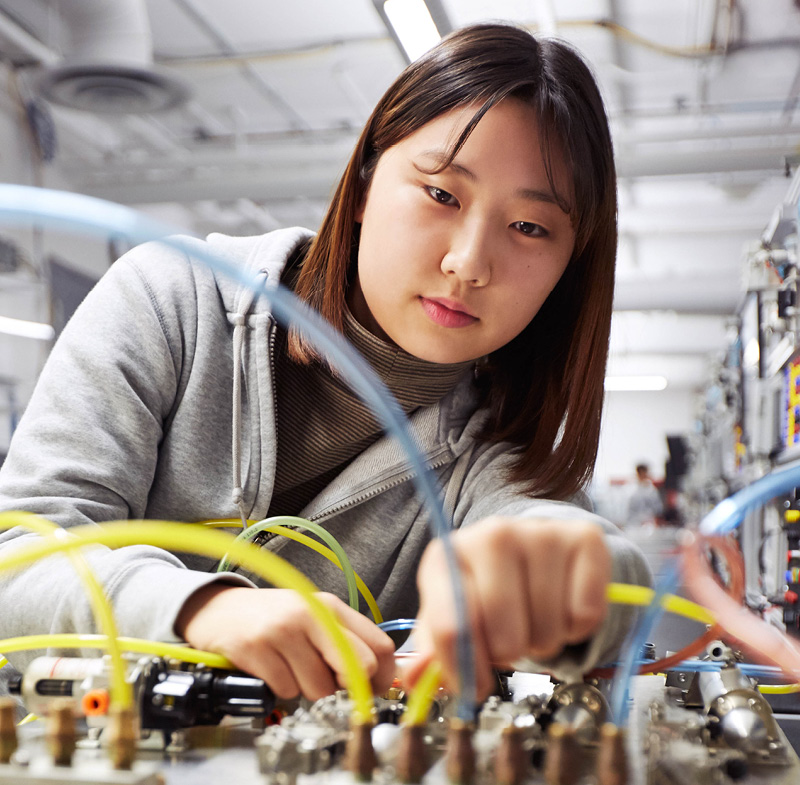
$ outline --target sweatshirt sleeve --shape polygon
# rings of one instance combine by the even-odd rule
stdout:
[[[181,254],[150,244],[133,250],[110,268],[73,316],[54,347],[15,434],[0,475],[0,510],[32,511],[64,527],[144,517],[150,488],[157,468],[160,442],[178,393],[182,364],[191,353],[196,301],[190,264]],[[186,598],[201,586],[218,579],[217,575],[187,570],[176,556],[155,547],[135,546],[112,550],[96,546],[85,553],[112,603],[121,634],[158,640],[176,640],[171,626]],[[92,632],[96,626],[83,588],[65,557],[56,556],[41,561],[22,571],[0,573],[0,594],[3,598],[0,631],[1,638],[47,632]],[[0,554],[36,537],[17,528],[0,534]],[[176,292],[167,305],[157,298],[143,270],[149,265],[160,277],[159,290]],[[20,668],[33,654],[12,655],[12,662]],[[222,579],[252,585],[236,575]]]
[[[522,487],[505,479],[514,455],[500,445],[493,445],[477,454],[465,475],[454,514],[454,526],[467,526],[491,515],[496,515],[563,520],[566,527],[572,521],[592,521],[602,528],[612,561],[612,582],[652,586],[652,574],[643,554],[616,526],[588,509],[588,497],[581,493],[570,502],[564,502],[533,498],[523,492]],[[615,661],[628,632],[639,616],[639,611],[631,606],[610,604],[606,618],[596,634],[583,645],[566,647],[560,655],[543,663],[526,659],[514,664],[518,670],[545,671],[564,681],[574,681],[596,666]]]

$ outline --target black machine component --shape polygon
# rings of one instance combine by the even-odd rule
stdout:
[[[172,730],[200,725],[213,725],[219,723],[224,715],[247,717],[267,717],[275,707],[275,696],[262,680],[246,675],[208,669],[182,670],[170,669],[164,660],[155,659],[147,667],[142,677],[141,708],[141,725],[143,729]]]

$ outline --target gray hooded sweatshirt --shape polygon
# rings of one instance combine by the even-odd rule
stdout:
[[[64,527],[122,519],[201,520],[265,517],[270,506],[276,462],[274,351],[276,324],[265,298],[254,301],[241,286],[176,249],[152,242],[132,250],[113,265],[71,319],[53,349],[0,470],[0,510],[21,509],[37,513]],[[370,587],[386,619],[414,616],[417,610],[416,567],[430,536],[427,514],[413,484],[406,456],[392,439],[382,438],[354,459],[300,514],[323,525],[339,540],[357,572]],[[649,583],[649,573],[641,554],[609,523],[575,505],[530,498],[505,478],[512,456],[509,444],[481,444],[474,439],[485,420],[468,377],[437,404],[419,409],[410,417],[415,439],[434,472],[455,528],[497,514],[597,521],[606,531],[615,582]],[[252,586],[247,578],[232,574],[215,575],[212,560],[141,545],[116,549],[92,548],[86,553],[114,608],[121,635],[175,642],[173,625],[183,604],[195,590],[216,580]],[[0,638],[37,633],[97,631],[84,590],[64,557],[51,557],[19,572],[0,574]],[[295,227],[245,239],[212,234],[206,241],[186,240],[187,246],[208,247],[238,266],[277,282],[288,258],[312,233]],[[567,677],[612,658],[632,620],[631,611],[616,605],[593,640],[547,665]],[[268,544],[325,590],[347,597],[344,576],[331,563],[295,542],[279,538]],[[1,553],[34,537],[15,529],[0,536]],[[11,655],[11,662],[20,669],[39,651]],[[234,397],[234,367],[241,368],[241,384]],[[234,415],[240,419],[240,437],[234,440]]]

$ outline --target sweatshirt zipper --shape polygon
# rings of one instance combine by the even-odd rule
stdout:
[[[277,457],[278,422],[277,387],[277,381],[275,371],[275,347],[277,328],[277,323],[274,318],[270,317],[271,322],[269,331],[268,342],[268,346],[272,387],[272,396],[274,420],[276,450],[275,452]]]
[[[336,506],[316,515],[312,516],[308,519],[317,522],[324,520],[396,487],[409,480],[414,476],[412,472],[408,472],[395,478],[390,481],[362,493],[343,502]],[[443,458],[435,462],[428,464],[428,469],[436,469],[446,464],[447,460]]]

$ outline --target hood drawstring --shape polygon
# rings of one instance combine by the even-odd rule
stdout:
[[[242,482],[241,453],[242,436],[241,432],[242,400],[242,379],[244,359],[244,348],[248,314],[256,298],[256,292],[255,287],[244,290],[235,313],[228,315],[228,321],[234,326],[233,335],[233,379],[232,404],[232,501],[240,513],[243,530],[248,527]],[[258,273],[256,281],[263,286],[268,277],[267,271],[263,270]]]

